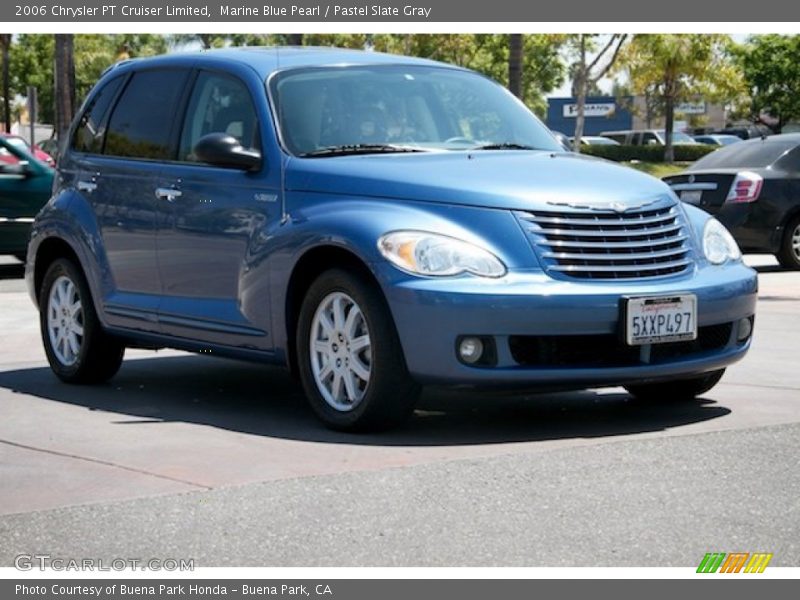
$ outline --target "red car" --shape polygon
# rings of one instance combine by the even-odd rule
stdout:
[[[31,154],[36,158],[51,167],[55,167],[55,161],[50,155],[39,148],[39,146],[34,144],[32,148],[28,142],[20,136],[6,133],[0,133],[0,135],[13,145]],[[0,154],[0,161],[5,162],[14,162],[15,159],[11,156],[3,153],[4,154]]]

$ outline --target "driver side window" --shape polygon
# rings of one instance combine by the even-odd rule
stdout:
[[[178,160],[186,162],[199,162],[192,149],[203,136],[212,133],[226,133],[237,139],[245,149],[259,150],[260,145],[257,116],[250,94],[242,82],[234,78],[213,73],[203,72],[197,78],[189,105],[185,117],[182,129]]]

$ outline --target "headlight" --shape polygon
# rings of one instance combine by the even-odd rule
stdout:
[[[741,253],[735,240],[725,227],[717,219],[711,218],[705,224],[703,232],[703,250],[706,257],[710,263],[717,265],[724,263],[727,260],[736,260],[741,257]]]
[[[396,231],[384,235],[378,241],[378,248],[384,257],[399,268],[412,273],[427,276],[452,276],[467,272],[478,276],[495,278],[503,276],[506,272],[506,266],[495,256],[486,250],[467,242],[443,235],[421,231]]]

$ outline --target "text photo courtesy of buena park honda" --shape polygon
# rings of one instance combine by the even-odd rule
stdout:
[[[793,34],[650,33],[552,34],[366,34],[15,33],[2,35],[4,132],[0,137],[0,427],[0,564],[23,571],[58,569],[84,558],[137,570],[191,570],[196,566],[520,566],[692,567],[692,573],[757,573],[798,564],[800,396],[796,379],[800,292],[800,37]]]

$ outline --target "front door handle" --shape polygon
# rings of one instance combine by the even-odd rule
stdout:
[[[172,188],[164,188],[160,187],[155,189],[155,193],[156,197],[160,199],[164,199],[171,202],[182,195],[182,191]]]
[[[97,184],[93,182],[89,181],[79,180],[77,183],[77,187],[78,191],[89,193],[93,192],[97,188]]]

